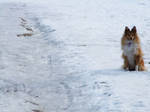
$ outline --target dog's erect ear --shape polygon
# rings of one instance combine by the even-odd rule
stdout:
[[[134,26],[131,31],[132,32],[135,34],[137,32],[136,27],[137,26]]]
[[[130,30],[126,25],[125,30],[125,34],[127,34],[131,31]]]

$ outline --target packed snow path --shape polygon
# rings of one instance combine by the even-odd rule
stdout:
[[[150,38],[150,17],[149,13],[150,9],[150,1],[146,0],[142,1],[135,0],[131,1],[115,0],[91,0],[76,0],[72,1],[66,0],[56,0],[38,1],[27,0],[23,3],[19,2],[19,0],[10,0],[13,2],[0,2],[0,53],[0,112],[80,112],[150,112],[150,72],[133,72],[123,71],[121,68],[122,63],[120,45],[120,40],[125,26],[129,24],[129,28],[136,24],[141,40],[142,48],[145,54],[144,58],[147,69],[150,69],[150,65],[148,64],[150,61]]]

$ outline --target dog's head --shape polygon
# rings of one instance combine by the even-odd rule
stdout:
[[[131,30],[126,26],[125,28],[124,35],[126,38],[126,39],[131,41],[132,39],[132,41],[136,39],[137,37],[137,33],[136,26],[134,26]]]

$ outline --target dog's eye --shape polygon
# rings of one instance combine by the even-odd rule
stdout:
[[[128,40],[134,40],[134,38],[135,37],[132,36],[128,37]]]
[[[132,36],[131,38],[129,35],[128,40],[132,40]]]

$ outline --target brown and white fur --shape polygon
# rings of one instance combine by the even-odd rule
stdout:
[[[130,29],[127,27],[125,27],[125,30],[123,36],[121,40],[121,47],[123,51],[122,56],[122,57],[124,60],[124,62],[123,69],[131,71],[135,71],[136,70],[140,71],[144,71],[146,70],[144,65],[143,54],[141,49],[139,37],[137,33],[136,27],[134,26],[131,30],[130,32]]]

